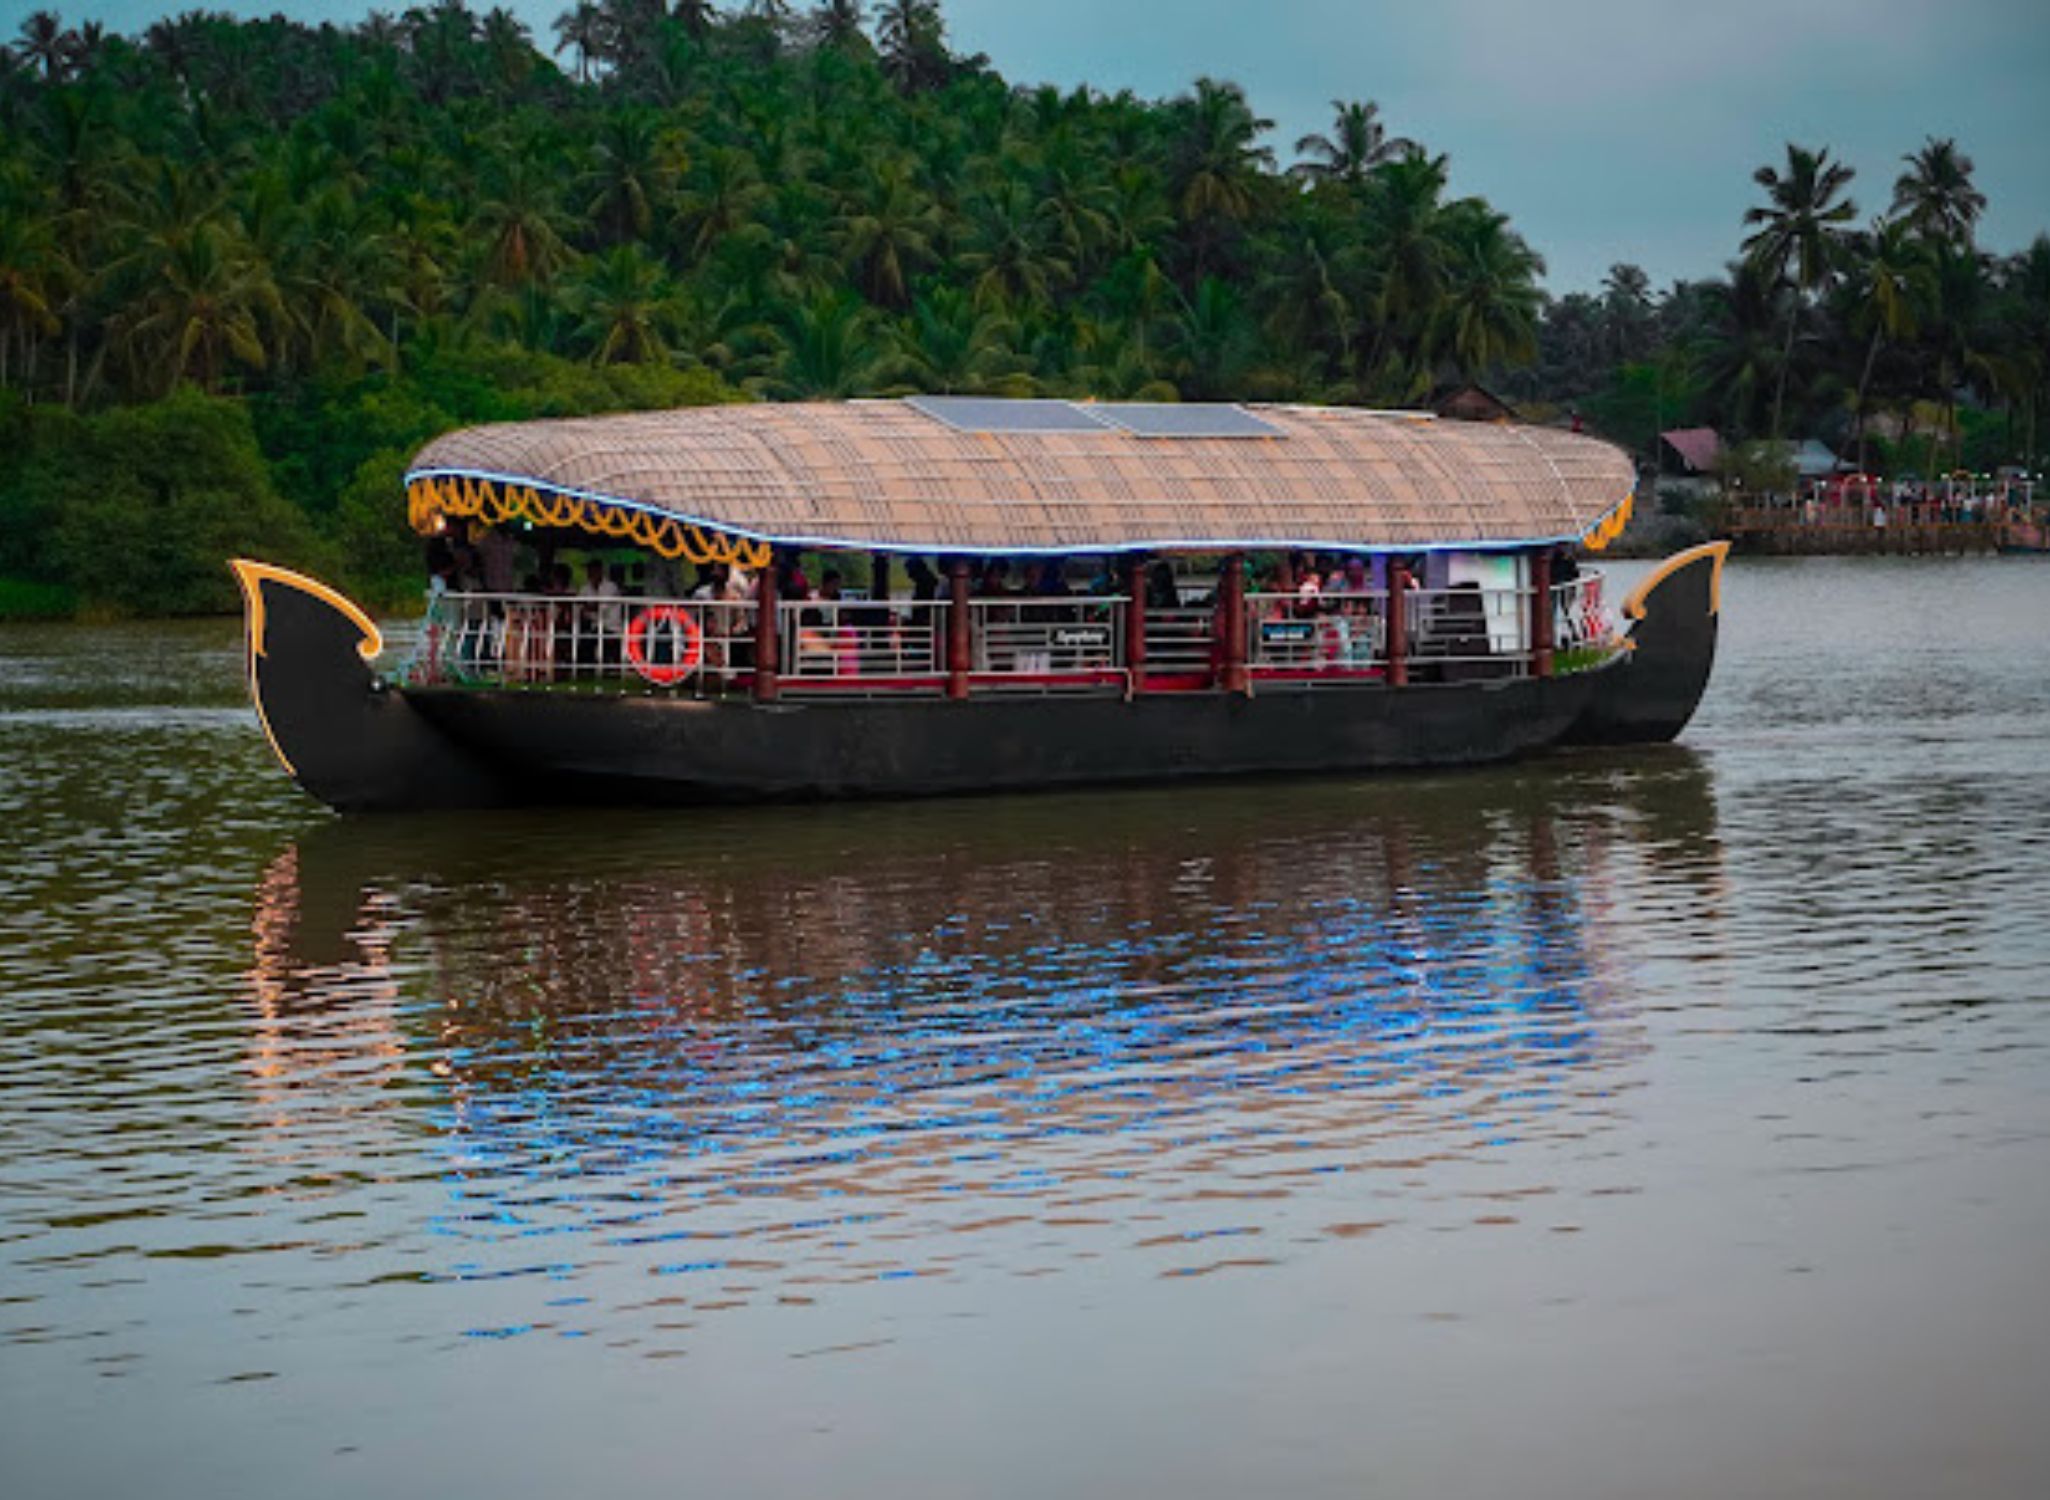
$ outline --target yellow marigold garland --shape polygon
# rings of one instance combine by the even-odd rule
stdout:
[[[467,476],[415,479],[408,487],[408,519],[415,532],[430,534],[442,517],[474,518],[492,526],[520,519],[545,527],[578,529],[608,538],[631,541],[666,558],[681,558],[698,565],[737,564],[752,569],[767,567],[772,555],[768,544],[643,511],[588,498]]]
[[[1621,534],[1628,524],[1634,509],[1634,491],[1623,500],[1617,508],[1582,536],[1582,544],[1591,551],[1602,551]]]

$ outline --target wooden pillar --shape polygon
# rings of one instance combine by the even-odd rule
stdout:
[[[1125,652],[1130,691],[1135,696],[1145,691],[1146,649],[1146,564],[1143,556],[1135,555],[1125,562],[1124,587],[1127,595],[1125,629]]]
[[[885,604],[889,602],[891,586],[890,557],[886,552],[876,552],[871,554],[871,572],[870,597],[873,601]]]
[[[1554,673],[1552,587],[1551,555],[1549,549],[1536,551],[1530,558],[1530,576],[1531,592],[1529,622],[1529,633],[1533,676],[1549,679]]]
[[[1387,569],[1386,680],[1391,687],[1403,687],[1408,683],[1407,660],[1407,619],[1408,567],[1400,560],[1391,560]]]
[[[959,700],[967,698],[969,693],[969,675],[972,664],[972,648],[969,591],[969,565],[966,558],[956,557],[949,561],[950,606],[948,611],[947,698]]]
[[[754,665],[753,690],[755,701],[764,703],[775,701],[779,694],[778,667],[779,654],[778,583],[778,560],[772,556],[768,564],[757,573],[757,611],[754,638]]]
[[[1219,590],[1219,607],[1221,611],[1223,655],[1221,685],[1227,692],[1244,694],[1249,690],[1250,681],[1247,665],[1247,631],[1245,589],[1245,561],[1242,553],[1231,553],[1225,559]]]

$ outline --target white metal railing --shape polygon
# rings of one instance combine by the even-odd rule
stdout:
[[[946,670],[947,605],[937,601],[778,601],[779,672],[795,691],[811,686],[868,681],[895,686],[933,678]]]
[[[1248,595],[1248,666],[1256,673],[1277,674],[1362,671],[1378,666],[1385,658],[1386,592],[1330,592],[1307,596],[1293,593],[1256,593]]]
[[[758,606],[751,600],[660,599],[448,592],[433,595],[404,678],[412,683],[533,688],[664,691],[701,695],[743,691],[754,678]],[[950,676],[951,605],[945,601],[779,600],[776,669],[785,691],[943,691]],[[979,598],[969,601],[970,670],[975,692],[1105,690],[1128,682],[1128,598],[1095,596]],[[1316,595],[1254,593],[1247,597],[1246,659],[1253,677],[1341,681],[1386,670],[1389,599],[1384,591]],[[1413,682],[1521,674],[1529,670],[1528,591],[1467,586],[1404,593],[1405,645]],[[1205,606],[1145,610],[1145,678],[1214,681],[1223,656],[1215,612]],[[1554,647],[1561,652],[1610,649],[1619,634],[1600,574],[1591,570],[1553,589]]]
[[[981,598],[970,601],[974,672],[1040,678],[1073,675],[1092,679],[1124,670],[1124,598],[1115,596],[1091,596],[1084,598]]]
[[[1449,680],[1472,677],[1522,675],[1529,670],[1528,626],[1529,591],[1522,589],[1488,589],[1473,584],[1440,589],[1408,589],[1404,595],[1404,615],[1407,625],[1408,675],[1412,681]]]
[[[416,684],[446,683],[485,686],[614,688],[632,682],[699,692],[724,690],[753,667],[754,605],[750,602],[447,592],[432,595],[405,678]]]
[[[1170,609],[1148,608],[1145,612],[1145,670],[1149,676],[1182,676],[1211,673],[1215,664],[1215,619],[1212,609],[1179,607]]]
[[[1619,626],[1605,594],[1605,578],[1600,572],[1590,570],[1573,579],[1554,585],[1552,590],[1554,611],[1554,648],[1559,652],[1601,650],[1615,645]]]

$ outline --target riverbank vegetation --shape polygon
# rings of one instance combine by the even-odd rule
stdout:
[[[1647,455],[1657,427],[1710,421],[1735,436],[1849,433],[1882,462],[2033,460],[2050,342],[2050,238],[2006,261],[1977,249],[1970,162],[1947,141],[1917,153],[1884,220],[1862,229],[1842,167],[1805,149],[1760,174],[1760,209],[1727,277],[1655,291],[1641,272],[1619,265],[1600,293],[1545,297],[1542,258],[1488,202],[1456,192],[1448,158],[1393,132],[1370,102],[1335,101],[1332,125],[1281,157],[1240,89],[1206,78],[1171,100],[1009,85],[987,59],[956,54],[933,0],[579,3],[537,39],[510,12],[443,3],[342,27],[189,13],[129,38],[32,14],[0,66],[0,609],[106,607],[179,613],[231,605],[222,556],[240,549],[320,568],[372,597],[393,598],[418,582],[397,481],[407,455],[430,435],[464,422],[728,400],[828,398],[907,391],[1417,403],[1443,382],[1482,380],[1544,415],[1581,409],[1599,429]]]

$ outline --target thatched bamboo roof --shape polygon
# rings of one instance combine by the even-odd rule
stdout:
[[[1147,426],[1148,408],[1034,406],[1014,412],[976,403],[997,428],[1017,417],[1061,430],[975,430],[982,418],[935,415],[935,405],[883,400],[829,404],[725,406],[467,428],[436,439],[416,456],[407,479],[432,504],[436,482],[487,481],[660,516],[754,540],[804,546],[984,554],[1281,547],[1384,549],[1489,548],[1574,540],[1619,523],[1636,478],[1630,460],[1609,444],[1556,430],[1435,420],[1426,416],[1289,405],[1218,411],[1226,426],[1270,429],[1267,436],[1140,436],[1087,414],[1122,412]],[[1189,408],[1157,408],[1160,422],[1207,424]]]

